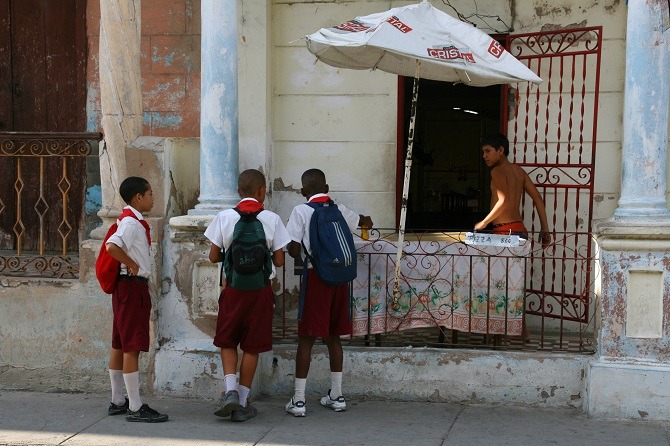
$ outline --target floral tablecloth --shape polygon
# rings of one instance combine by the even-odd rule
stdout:
[[[401,267],[399,299],[396,306],[392,306],[395,263],[397,244],[383,239],[372,242],[358,241],[358,276],[353,285],[353,335],[361,335],[384,333],[412,328],[440,326],[465,332],[496,334],[521,335],[523,323],[525,276],[525,258],[530,252],[530,243],[523,242],[519,247],[510,248],[466,245],[455,237],[444,240],[406,241]]]

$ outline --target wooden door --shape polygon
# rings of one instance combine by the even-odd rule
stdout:
[[[82,132],[86,130],[86,0],[0,0],[0,132],[12,131],[42,133],[36,140],[48,139],[48,132]],[[61,249],[63,232],[67,234],[67,251],[76,251],[78,247],[77,232],[82,219],[85,188],[85,159],[80,157],[63,158],[54,156],[1,156],[0,173],[4,185],[0,190],[0,249],[16,249],[20,239],[23,251],[55,251]],[[63,200],[67,193],[69,200]]]

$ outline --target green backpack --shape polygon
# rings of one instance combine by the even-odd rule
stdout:
[[[240,217],[234,228],[233,239],[230,247],[226,251],[224,259],[224,270],[229,286],[237,290],[256,290],[264,288],[268,283],[272,270],[272,257],[268,247],[262,223],[258,220],[257,216],[261,211],[250,213],[244,213],[235,208]]]

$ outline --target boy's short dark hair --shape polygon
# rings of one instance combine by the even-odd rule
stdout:
[[[139,177],[127,177],[121,184],[119,188],[119,192],[121,196],[125,203],[130,204],[131,200],[138,193],[143,195],[150,187],[149,183],[146,179]]]
[[[326,180],[324,172],[319,169],[313,168],[305,171],[302,175],[301,179],[302,187],[307,194],[312,195],[318,193],[324,193],[326,185]]]
[[[500,146],[504,148],[504,155],[507,156],[509,155],[509,141],[506,136],[500,133],[492,134],[486,136],[482,141],[482,147],[486,145],[490,145],[492,147],[497,150]]]
[[[238,180],[238,187],[239,191],[244,197],[248,197],[253,195],[262,187],[266,185],[265,177],[261,171],[254,169],[248,169],[239,174]]]

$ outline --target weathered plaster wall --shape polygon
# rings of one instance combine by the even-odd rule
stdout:
[[[345,349],[343,390],[347,395],[391,399],[476,404],[509,404],[557,407],[566,406],[581,407],[587,357],[576,355],[546,355],[534,353],[445,350],[422,348],[350,348]],[[262,355],[259,367],[261,377],[260,390],[269,395],[291,395],[293,390],[295,346],[275,346],[272,355]],[[328,356],[326,346],[319,345],[314,348],[307,393],[313,399],[325,393],[330,385]]]
[[[2,278],[0,282],[0,335],[3,341],[0,350],[0,387],[54,390],[101,390],[105,384],[104,378],[108,359],[105,339],[111,337],[111,318],[105,316],[111,313],[111,300],[98,289],[77,280],[56,280],[12,279]]]
[[[209,249],[203,234],[205,227],[202,232],[186,231],[172,228],[169,239],[164,240],[163,277],[160,300],[158,305],[160,317],[158,327],[160,348],[156,357],[156,377],[155,384],[158,390],[166,395],[197,397],[212,397],[222,390],[223,375],[218,350],[212,343],[215,332],[219,290],[219,282],[218,265],[211,264],[207,257]]]
[[[141,63],[142,85],[143,135],[150,136],[179,137],[195,137],[199,135],[200,83],[200,0],[142,0],[141,5]],[[88,120],[87,127],[90,131],[100,131],[100,92],[98,67],[99,47],[100,0],[88,0],[87,5],[87,32],[89,40],[88,49],[87,83],[88,87],[87,116]]]
[[[265,173],[268,184],[268,202],[272,194],[271,179],[273,162],[272,147],[272,115],[271,111],[272,97],[272,84],[274,76],[270,73],[272,52],[270,40],[273,26],[270,1],[248,2],[238,4],[238,47],[239,145],[240,149],[239,160],[239,171],[251,168],[258,169]]]
[[[324,170],[333,196],[359,212],[372,215],[377,226],[390,227],[394,222],[395,189],[396,77],[380,72],[340,70],[315,62],[315,58],[306,50],[304,36],[319,29],[358,15],[363,15],[387,8],[390,2],[372,2],[331,3],[277,2],[273,5],[273,94],[272,121],[275,163],[273,173],[275,188],[272,199],[278,212],[286,221],[292,208],[303,200],[299,193],[301,173],[308,168],[318,167]]]
[[[648,363],[669,364],[670,358],[670,277],[666,272],[670,267],[670,255],[663,251],[619,251],[601,250],[602,282],[601,292],[603,297],[601,304],[601,329],[598,341],[600,357],[603,361],[614,360],[641,360]],[[631,271],[655,271],[662,274],[662,312],[664,318],[659,336],[630,337],[626,330],[626,321],[631,316],[627,314],[627,302],[626,297],[630,295],[629,283]],[[650,298],[648,304],[652,305]]]
[[[0,278],[0,336],[3,340],[0,346],[0,388],[48,391],[105,391],[109,389],[108,365],[112,326],[111,297],[101,291],[95,278],[94,263],[100,247],[100,241],[89,240],[82,243],[80,250],[80,278],[71,280],[52,280]],[[149,380],[143,380],[142,384],[151,383],[153,371],[153,346],[149,353],[141,356],[141,372]],[[156,313],[155,308],[152,313],[151,335],[154,340]],[[151,391],[150,384],[146,390]]]

